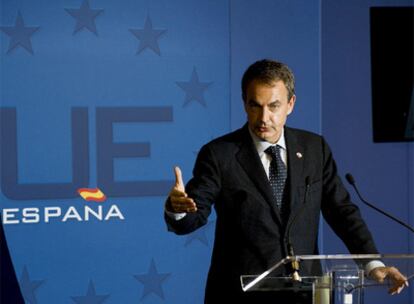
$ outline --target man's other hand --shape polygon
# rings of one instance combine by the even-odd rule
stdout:
[[[185,188],[182,177],[182,172],[178,166],[174,168],[175,176],[175,184],[171,190],[169,194],[169,199],[167,202],[167,210],[171,212],[178,213],[197,212],[197,207],[193,199],[189,197],[185,191]]]
[[[369,277],[377,281],[378,282],[383,283],[386,278],[390,281],[391,286],[388,291],[390,294],[395,295],[393,294],[398,294],[402,291],[404,287],[409,285],[406,277],[400,273],[398,269],[394,267],[378,267],[374,269],[369,273]]]

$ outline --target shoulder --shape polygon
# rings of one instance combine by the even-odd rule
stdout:
[[[288,148],[292,148],[301,150],[315,156],[320,155],[325,159],[330,157],[331,151],[329,146],[324,137],[316,133],[304,130],[286,127],[285,130],[285,136]]]
[[[225,161],[235,156],[240,149],[242,145],[248,143],[248,144],[252,141],[248,132],[247,127],[243,127],[241,128],[214,139],[202,146],[199,152],[199,157],[206,157],[210,156],[219,160],[223,160]]]
[[[226,134],[214,139],[206,144],[205,145],[205,146],[216,149],[225,148],[233,148],[238,146],[249,140],[251,140],[246,127],[242,127],[242,128],[236,130],[232,132]]]
[[[288,139],[294,139],[300,142],[308,142],[321,143],[324,141],[323,136],[320,135],[306,130],[299,129],[287,127],[285,127],[285,137]]]

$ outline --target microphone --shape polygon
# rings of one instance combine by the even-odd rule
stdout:
[[[412,232],[414,233],[414,228],[400,220],[388,213],[384,211],[370,203],[365,200],[364,199],[360,194],[356,185],[356,183],[354,178],[350,173],[346,173],[345,177],[348,182],[354,189],[360,200],[365,204],[378,212],[391,219],[408,229]]]
[[[288,253],[291,257],[295,255],[292,243],[291,242],[291,229],[297,218],[299,214],[303,213],[303,210],[306,208],[301,208],[295,215],[290,224],[287,233],[287,243]],[[299,274],[300,264],[298,260],[293,260],[292,262],[291,260],[292,273],[291,277],[293,281],[300,282],[303,280]],[[306,175],[305,181],[305,185],[306,185],[304,198],[303,205],[306,203],[306,200],[310,183],[310,177]]]

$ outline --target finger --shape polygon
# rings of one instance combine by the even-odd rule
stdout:
[[[390,289],[389,287],[389,292],[391,295],[395,295],[397,292],[398,291],[398,287],[394,286],[393,285]]]
[[[197,211],[197,207],[194,205],[177,205],[173,207],[174,212],[179,213],[185,212],[183,213],[191,212],[195,212]]]
[[[177,188],[184,191],[184,183],[183,181],[181,169],[177,166],[175,168],[174,166],[175,180],[176,180],[175,185]]]
[[[180,197],[182,198],[177,198],[171,199],[171,205],[172,209],[176,212],[193,212],[197,211],[197,207],[194,201],[190,198],[186,198]]]
[[[395,286],[389,289],[389,292],[391,295],[400,294],[403,289],[404,289],[404,285],[402,286]]]
[[[398,294],[403,290],[406,285],[407,287],[407,281],[403,280],[405,279],[398,280],[392,279],[393,283],[393,286],[389,289],[389,293],[394,294]]]
[[[187,193],[186,193],[179,189],[175,187],[173,187],[169,195],[171,197],[176,197],[178,198],[183,197],[187,197]]]
[[[406,276],[399,272],[399,270],[394,267],[391,267],[388,272],[386,276],[396,284],[405,285],[408,283]]]
[[[183,212],[188,213],[193,213],[197,211],[197,208],[193,207],[195,208],[188,208],[183,211]]]
[[[184,205],[180,204],[182,205],[177,205],[173,207],[174,211],[178,213],[183,212],[195,212],[197,211],[197,207],[194,205]]]
[[[186,207],[189,206],[195,206],[195,203],[193,199],[191,198],[185,197],[181,197],[173,196],[171,197],[170,198],[171,202],[173,206],[182,206]]]

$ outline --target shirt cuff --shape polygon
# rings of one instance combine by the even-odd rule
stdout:
[[[186,213],[176,213],[169,211],[165,209],[166,210],[164,210],[167,216],[177,221],[181,220],[183,218],[188,214]]]
[[[366,276],[369,277],[371,271],[378,267],[385,267],[385,265],[382,261],[376,260],[374,260],[365,265],[365,270]]]

